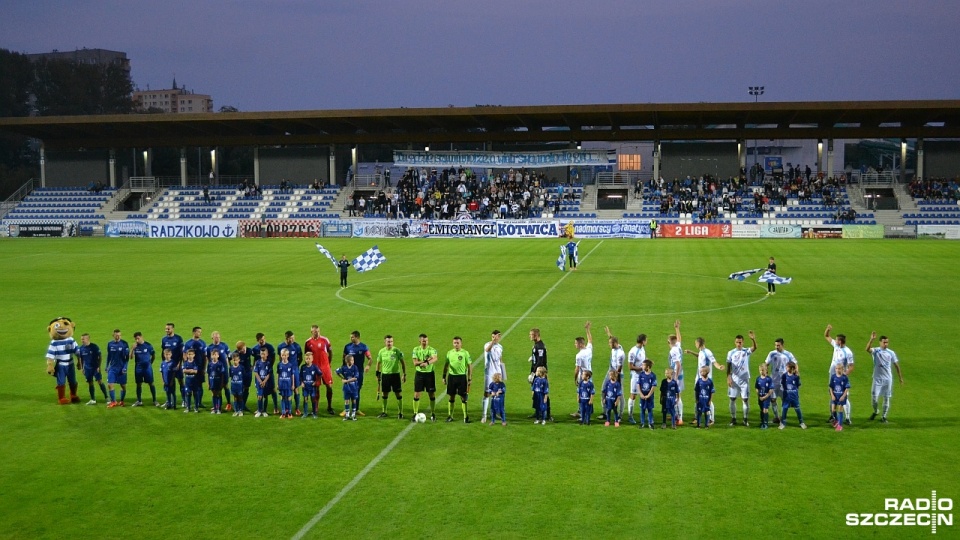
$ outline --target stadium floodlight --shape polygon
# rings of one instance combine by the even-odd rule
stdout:
[[[765,88],[764,86],[748,86],[748,92],[750,95],[755,97],[755,102],[757,102],[759,96],[764,94]]]

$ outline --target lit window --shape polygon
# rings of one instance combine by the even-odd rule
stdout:
[[[638,171],[642,170],[642,156],[639,154],[618,154],[618,169],[621,171]]]

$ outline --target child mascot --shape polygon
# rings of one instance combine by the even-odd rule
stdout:
[[[73,357],[77,351],[77,344],[73,337],[75,328],[75,324],[68,318],[60,317],[51,321],[48,327],[48,334],[51,339],[46,356],[47,364],[47,374],[56,377],[56,386],[59,403],[63,405],[80,402],[77,392],[77,383],[75,366],[73,362]],[[69,382],[70,396],[66,398],[65,391],[65,386]]]

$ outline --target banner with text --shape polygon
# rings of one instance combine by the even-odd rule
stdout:
[[[7,225],[7,232],[9,237],[67,237],[77,235],[77,225],[73,222],[62,222],[60,223],[12,223]]]
[[[559,223],[555,221],[510,221],[508,222],[496,222],[496,236],[502,238],[556,238],[560,236],[561,227]]]
[[[761,226],[756,224],[734,224],[732,227],[732,238],[761,238]]]
[[[238,222],[240,237],[276,237],[280,238],[297,237],[319,237],[322,226],[322,221],[318,219],[278,219],[256,220],[245,219]]]
[[[589,220],[585,221],[573,221],[575,237],[590,238],[650,238],[650,232],[649,221],[620,221]]]
[[[802,234],[802,227],[798,225],[765,224],[760,226],[760,238],[800,238]]]
[[[842,238],[852,239],[873,238],[875,239],[884,237],[884,225],[843,225],[842,230]]]
[[[802,226],[802,237],[812,239],[837,238],[843,238],[843,233],[842,226]]]
[[[662,224],[658,229],[658,234],[663,237],[668,238],[732,238],[732,226],[729,224]]]
[[[113,220],[107,222],[104,228],[104,236],[113,238],[120,237],[136,237],[145,238],[149,236],[148,227],[148,222],[141,220]]]
[[[960,239],[960,226],[954,225],[917,225],[917,238],[929,238],[948,239],[955,240]]]
[[[493,221],[455,220],[451,221],[412,221],[410,229],[410,236],[425,237],[451,238],[455,237],[460,238],[493,238],[497,236],[499,222]]]
[[[410,222],[406,220],[357,220],[352,222],[352,236],[358,238],[383,238],[406,237],[411,236],[411,230]]]
[[[455,168],[464,167],[487,168],[537,168],[571,166],[607,166],[616,162],[615,151],[601,150],[563,150],[539,152],[464,151],[415,151],[395,150],[393,156],[394,165],[409,167]]]
[[[236,238],[238,234],[238,220],[147,220],[148,236],[151,238]]]

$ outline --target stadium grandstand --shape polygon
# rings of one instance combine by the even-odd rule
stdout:
[[[29,136],[41,140],[41,179],[28,182],[2,205],[2,225],[71,222],[84,234],[98,234],[109,220],[136,219],[354,219],[359,218],[632,220],[684,224],[894,225],[960,225],[957,181],[952,172],[960,161],[960,101],[919,101],[915,102],[868,102],[597,105],[201,114],[174,118],[134,115],[0,119],[0,132]],[[360,154],[378,155],[423,144],[486,151],[578,149],[585,143],[610,147],[626,142],[659,149],[661,142],[671,141],[670,150],[637,152],[631,159],[645,156],[643,170],[612,166],[533,168],[412,167],[385,159],[364,162]],[[899,153],[869,172],[834,164],[834,141],[859,140],[892,141]],[[746,140],[803,140],[816,147],[802,175],[784,171],[781,165],[757,162],[778,148],[751,149]],[[254,147],[251,180],[218,175],[219,147]],[[181,177],[151,177],[151,148],[180,148]],[[186,147],[210,150],[211,157],[187,178]],[[110,150],[108,174],[82,185],[70,185],[85,171],[103,171],[106,159],[90,149]],[[115,156],[134,155],[121,175],[116,175]],[[50,169],[57,151],[74,152],[59,168]],[[145,171],[148,183],[138,186],[127,169]],[[70,179],[47,178],[49,169]],[[908,147],[915,165],[906,168]],[[71,175],[62,172],[77,164]],[[768,174],[755,175],[755,166]]]

